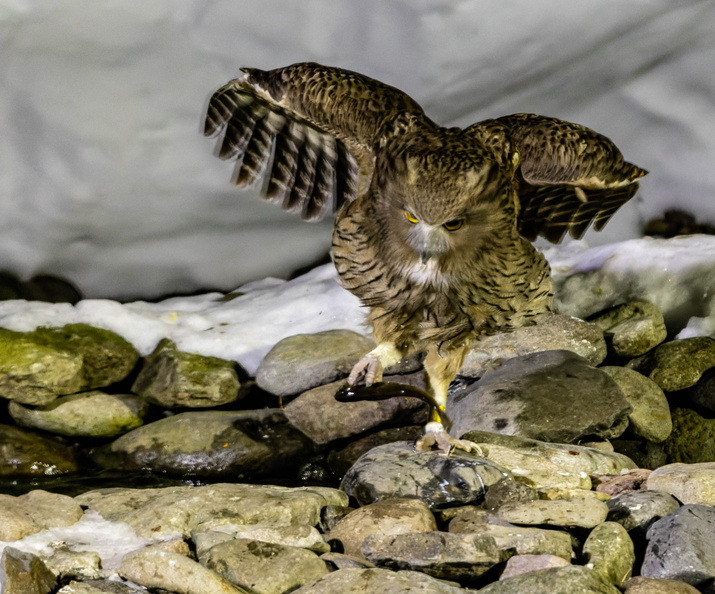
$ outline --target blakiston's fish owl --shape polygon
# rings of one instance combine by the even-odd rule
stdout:
[[[426,116],[420,106],[402,91],[354,72],[303,62],[271,71],[243,68],[244,75],[216,90],[209,102],[204,134],[222,133],[217,149],[221,159],[239,159],[234,180],[240,188],[252,184],[267,170],[264,197],[312,222],[335,211],[332,255],[341,283],[367,306],[377,346],[356,364],[349,377],[350,384],[380,382],[383,369],[413,351],[426,352],[424,364],[433,398],[436,402],[423,444],[470,446],[447,435],[440,419],[447,401],[447,390],[475,337],[533,323],[535,317],[551,309],[552,291],[548,263],[529,241],[540,235],[556,243],[567,233],[579,239],[591,223],[599,230],[622,204],[632,197],[645,170],[626,162],[611,140],[583,126],[539,115],[517,114],[479,122],[464,129],[440,127]]]

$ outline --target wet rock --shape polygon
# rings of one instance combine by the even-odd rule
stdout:
[[[706,419],[693,410],[684,408],[677,408],[672,411],[673,432],[663,444],[670,462],[680,462],[690,464],[706,462],[715,462],[715,419]]]
[[[227,594],[249,594],[247,590],[239,587],[196,562],[181,554],[166,551],[155,545],[146,547],[125,556],[118,570],[120,576],[136,584],[149,588],[158,588],[175,592],[189,592],[193,594],[215,594],[219,592]]]
[[[583,545],[583,553],[586,559],[586,567],[592,568],[609,582],[619,587],[631,576],[635,560],[634,545],[625,528],[619,523],[606,521],[593,528]]]
[[[265,409],[252,411],[199,411],[182,413],[150,423],[125,434],[95,453],[95,459],[105,467],[129,470],[144,469],[180,475],[242,477],[257,477],[292,472],[300,461],[312,450],[312,444],[305,436],[290,425],[280,409]]]
[[[648,543],[640,574],[645,577],[669,579],[682,581],[709,592],[715,576],[715,509],[708,506],[689,504],[682,507],[654,523],[647,532]]]
[[[624,474],[610,475],[597,475],[592,478],[594,485],[596,491],[610,495],[612,497],[624,492],[638,490],[644,487],[645,482],[652,471],[647,469],[635,469]]]
[[[711,506],[715,506],[715,462],[688,464],[677,463],[664,466],[652,472],[647,481],[647,489],[669,493],[685,504],[699,504]]]
[[[552,568],[569,566],[570,562],[558,556],[545,554],[535,555],[528,554],[526,555],[517,555],[507,560],[504,570],[499,579],[501,580],[535,571]]]
[[[546,351],[510,359],[498,369],[488,373],[479,381],[452,394],[448,403],[447,410],[453,422],[452,431],[455,436],[462,436],[469,431],[480,430],[564,443],[574,442],[585,436],[615,437],[626,428],[626,417],[632,410],[618,386],[609,375],[590,365],[585,359],[568,351]]]
[[[80,353],[38,343],[33,335],[0,329],[0,396],[28,405],[43,405],[51,402],[59,395],[80,391],[84,382],[82,369],[83,359]]]
[[[652,490],[644,491],[632,491],[619,494],[606,502],[609,510],[607,519],[612,522],[617,522],[628,531],[638,528],[647,528],[654,521],[666,516],[680,507],[680,503],[671,495],[667,492]]]
[[[408,534],[374,535],[367,538],[362,548],[363,557],[376,564],[397,569],[409,569],[421,571],[428,575],[441,579],[454,580],[466,585],[474,584],[477,578],[499,563],[506,561],[513,553],[497,547],[495,540],[487,535],[434,532]]]
[[[361,569],[355,568],[346,568],[331,573],[293,592],[292,594],[364,594],[370,592],[377,592],[384,594],[464,594],[464,590],[456,585],[451,585],[420,572],[410,571],[401,571],[395,572],[386,569],[374,568]]]
[[[168,339],[163,339],[157,346],[153,353],[145,359],[142,368],[131,389],[149,402],[169,408],[182,407],[199,408],[223,405],[237,400],[240,386],[234,362],[222,359],[189,353],[179,351],[174,343]]]
[[[71,447],[65,445],[53,439],[42,437],[30,431],[7,425],[0,425],[0,476],[16,476],[55,475],[76,472],[78,468],[74,451]]]
[[[197,556],[201,557],[214,545],[234,539],[243,539],[305,549],[318,553],[324,553],[330,550],[329,546],[315,527],[306,525],[299,525],[277,526],[262,524],[243,525],[235,523],[229,518],[218,517],[211,520],[201,523],[191,531],[191,538],[195,545]]]
[[[110,395],[99,391],[91,391],[78,394],[63,396],[44,406],[30,408],[11,401],[8,409],[15,422],[22,426],[39,429],[53,433],[68,436],[110,437],[122,434],[142,425],[144,417],[148,410],[148,405],[144,400],[133,394]]]
[[[622,454],[603,451],[588,447],[572,444],[550,443],[539,440],[482,431],[471,431],[464,435],[464,438],[476,443],[488,453],[493,446],[501,446],[522,454],[538,456],[546,459],[558,467],[562,472],[573,473],[583,473],[587,475],[600,474],[613,474],[620,473],[625,470],[637,468],[634,462]]]
[[[326,563],[314,553],[300,548],[246,539],[234,539],[212,547],[200,560],[202,564],[230,582],[253,593],[260,594],[282,594],[293,590],[329,573]]]
[[[684,389],[696,384],[706,370],[715,367],[715,340],[708,337],[694,337],[672,341],[662,344],[652,351],[640,358],[632,360],[628,366],[649,377],[664,390],[670,392]]]
[[[594,498],[582,498],[570,500],[543,500],[531,502],[518,502],[505,504],[496,512],[499,517],[511,523],[522,525],[544,525],[566,527],[573,526],[587,528],[592,528],[605,521],[608,513],[608,508],[605,503]]]
[[[715,411],[715,369],[711,369],[704,373],[700,380],[693,386],[686,390],[685,394],[690,402],[695,406],[705,411],[711,416]]]
[[[657,306],[645,301],[633,301],[615,307],[589,320],[599,328],[611,341],[614,351],[619,355],[625,357],[636,357],[644,354],[665,340],[668,335],[663,317]]]
[[[428,405],[422,400],[415,397],[401,395],[404,389],[398,384],[394,384],[395,396],[391,397],[381,394],[381,398],[376,400],[361,400],[353,402],[339,402],[335,397],[337,392],[345,385],[345,381],[341,380],[306,391],[287,404],[284,409],[287,418],[292,424],[316,443],[323,444],[339,439],[351,437],[388,424],[424,424],[428,418]]]
[[[416,452],[412,443],[399,442],[377,447],[362,456],[346,474],[340,488],[356,499],[361,506],[391,497],[415,497],[424,500],[431,508],[482,502],[487,487],[508,475],[506,471],[489,460],[466,454],[453,453],[448,456],[437,452]]]
[[[629,368],[613,366],[607,366],[599,368],[616,381],[633,410],[628,416],[629,422],[629,428],[635,435],[652,442],[662,442],[669,436],[672,430],[672,423],[668,401],[660,387],[653,381],[639,373]]]
[[[570,566],[534,571],[495,582],[479,590],[480,594],[619,594],[618,590],[593,570],[582,566]]]
[[[630,579],[624,584],[625,590],[625,594],[699,594],[699,590],[684,582],[674,580],[656,579],[639,576]]]
[[[548,314],[539,317],[536,324],[516,329],[509,332],[496,334],[479,339],[470,350],[459,373],[460,377],[479,378],[487,372],[496,369],[509,359],[542,351],[557,350],[571,351],[587,360],[592,365],[599,365],[606,356],[606,345],[602,332],[597,326],[574,317],[556,314]]]
[[[57,581],[55,576],[38,557],[31,553],[22,551],[9,546],[4,549],[0,558],[0,591],[10,594],[48,594],[55,589]]]
[[[498,548],[505,550],[513,550],[518,555],[540,555],[544,554],[556,556],[570,562],[573,555],[571,537],[567,532],[551,529],[532,528],[514,525],[501,519],[496,516],[482,512],[484,515],[480,518],[470,513],[467,517],[459,515],[449,523],[449,532],[464,534],[476,534],[487,535],[493,538]]]
[[[345,554],[357,556],[361,555],[361,548],[366,538],[376,535],[380,536],[409,533],[424,533],[438,530],[435,519],[428,505],[420,499],[391,498],[366,505],[349,513],[334,526],[327,537],[330,541],[335,540],[341,542]]]
[[[219,484],[196,487],[170,487],[154,489],[101,489],[87,492],[75,497],[76,502],[100,514],[104,519],[115,522],[126,522],[141,536],[148,538],[160,538],[178,533],[186,537],[193,530],[218,516],[227,522],[250,525],[259,524],[276,526],[299,525],[316,526],[320,520],[321,510],[328,505],[347,505],[348,499],[345,493],[336,489],[321,487],[309,487],[291,488],[265,485]]]
[[[64,583],[71,579],[90,580],[95,580],[99,579],[104,575],[101,568],[102,560],[98,553],[90,551],[75,551],[67,546],[58,545],[54,543],[52,555],[44,559],[45,563],[50,570]]]
[[[484,508],[492,510],[498,509],[502,505],[509,502],[528,501],[532,501],[538,499],[538,493],[536,489],[522,482],[515,480],[511,477],[502,479],[488,488],[484,502]]]
[[[40,327],[30,334],[38,343],[81,355],[83,382],[79,391],[87,391],[108,386],[125,379],[134,368],[139,358],[139,353],[132,344],[114,332],[84,324],[70,324],[57,328]]]
[[[328,457],[328,462],[331,469],[337,476],[343,476],[354,463],[364,454],[375,447],[399,441],[408,441],[415,442],[424,435],[424,425],[410,425],[403,427],[396,427],[380,430],[352,442],[340,450],[331,451]]]
[[[260,364],[256,373],[256,382],[262,389],[279,396],[287,396],[300,393],[347,376],[355,363],[376,345],[373,340],[350,330],[329,330],[313,334],[300,334],[287,337],[276,344],[268,353]]]

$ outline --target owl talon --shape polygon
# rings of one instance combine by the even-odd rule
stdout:
[[[348,385],[355,385],[362,381],[368,387],[375,383],[382,381],[383,371],[380,361],[377,357],[368,354],[363,357],[354,365],[348,378]]]
[[[416,450],[421,452],[430,451],[434,448],[443,454],[448,455],[456,449],[479,456],[483,456],[483,452],[477,444],[468,440],[457,439],[449,435],[440,422],[429,422],[425,428],[425,435],[417,441],[415,446]]]

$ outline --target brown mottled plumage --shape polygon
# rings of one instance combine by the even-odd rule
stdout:
[[[433,397],[439,405],[428,428],[443,449],[452,444],[469,447],[447,436],[440,422],[450,385],[475,337],[528,324],[551,307],[551,282],[548,264],[528,240],[540,235],[556,243],[567,233],[580,238],[591,223],[599,230],[622,204],[633,196],[645,171],[627,162],[610,140],[586,127],[538,115],[516,114],[473,124],[465,129],[440,127],[429,119],[415,101],[395,88],[356,73],[306,62],[270,71],[244,69],[245,75],[224,85],[210,98],[204,134],[223,133],[218,145],[218,157],[239,160],[234,181],[241,187],[249,186],[268,169],[265,199],[281,202],[284,209],[301,213],[305,220],[317,220],[332,211],[337,212],[331,252],[342,284],[370,308],[369,318],[378,346],[354,366],[349,383],[380,381],[383,369],[413,351],[426,352],[425,367]]]

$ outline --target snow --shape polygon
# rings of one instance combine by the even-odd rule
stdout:
[[[153,0],[143,3],[21,0],[0,0],[0,125],[0,267],[27,277],[40,272],[66,276],[91,298],[146,298],[211,289],[224,291],[265,276],[283,276],[326,253],[330,243],[329,222],[310,226],[256,198],[256,191],[239,192],[230,185],[231,166],[212,156],[213,143],[200,135],[201,115],[211,91],[237,75],[240,65],[270,68],[309,59],[363,72],[408,91],[440,124],[458,125],[518,111],[542,113],[583,123],[614,139],[628,159],[652,171],[643,181],[641,198],[624,207],[601,235],[589,234],[591,245],[636,237],[643,221],[673,206],[691,209],[702,220],[715,220],[715,119],[713,113],[715,46],[710,42],[715,20],[715,4],[707,0],[651,0],[647,2],[546,0],[392,0],[231,1]]]

